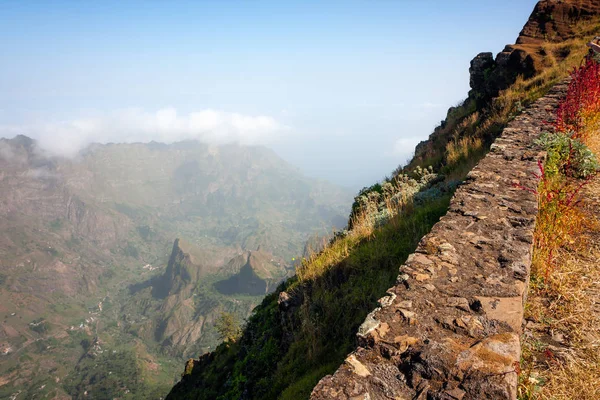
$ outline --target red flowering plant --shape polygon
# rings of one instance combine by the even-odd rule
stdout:
[[[572,72],[567,94],[563,101],[561,102],[557,111],[557,118],[555,124],[556,130],[560,132],[573,132],[573,138],[584,140],[592,128],[597,128],[598,117],[600,114],[600,65],[593,57],[588,57],[583,65]]]
[[[538,195],[539,209],[535,235],[535,245],[533,273],[547,282],[550,275],[555,267],[557,250],[571,243],[575,233],[583,229],[584,219],[577,205],[581,200],[580,191],[597,173],[600,167],[595,155],[587,144],[598,137],[598,130],[600,119],[600,64],[589,56],[581,66],[573,71],[566,96],[560,103],[556,113],[555,132],[543,133],[537,141],[547,152],[546,164],[538,163],[540,173],[535,175],[540,181],[540,185],[534,192]]]

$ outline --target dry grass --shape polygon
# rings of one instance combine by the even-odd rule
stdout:
[[[306,260],[303,260],[302,264],[296,268],[296,275],[300,282],[313,280],[320,276],[329,268],[339,263],[349,255],[363,237],[368,237],[368,234],[364,236],[358,233],[358,230],[352,230],[350,234],[343,238],[336,240],[331,244],[325,247],[323,251]]]
[[[562,176],[556,176],[551,178],[546,178],[539,187],[539,209],[535,233],[535,245],[531,271],[532,275],[542,278],[547,281],[551,278],[555,271],[560,268],[561,261],[559,255],[561,249],[573,244],[576,236],[585,230],[586,217],[577,206],[575,202],[570,203],[564,198],[574,193],[577,197],[583,183],[566,179]]]
[[[449,142],[446,147],[446,156],[447,162],[453,164],[457,163],[460,159],[467,159],[472,152],[479,151],[483,145],[483,141],[479,138],[469,137],[463,137]]]
[[[505,90],[501,92],[488,109],[470,114],[456,122],[448,139],[443,157],[447,166],[445,173],[453,174],[453,169],[464,170],[461,165],[477,159],[476,154],[485,154],[482,150],[483,143],[491,143],[507,123],[525,107],[544,95],[548,90],[559,82],[565,79],[574,68],[580,65],[588,51],[587,43],[600,29],[600,24],[585,23],[579,26],[579,38],[572,39],[558,43],[545,42],[537,45],[523,45],[536,59],[536,64],[542,72],[529,79],[518,77],[515,83]],[[434,164],[430,159],[424,163]]]
[[[348,257],[354,248],[363,240],[368,240],[373,236],[375,229],[373,223],[368,217],[366,212],[356,214],[353,218],[352,228],[345,237],[339,238],[324,246],[323,250],[319,253],[315,253],[307,259],[304,259],[301,265],[296,268],[296,276],[300,282],[310,281],[322,276],[325,271],[333,266],[338,264],[347,257]],[[392,202],[385,201],[389,208],[392,209]],[[394,215],[398,213],[395,209]]]
[[[600,113],[593,113],[595,114],[584,115],[585,127],[586,127],[582,133],[582,137],[584,137],[587,145],[596,155],[600,154]]]
[[[597,33],[600,28],[599,23],[587,23],[579,25],[579,37],[558,43],[547,42],[539,46],[539,51],[545,54],[539,61],[543,66],[542,72],[529,79],[517,78],[516,82],[508,89],[500,93],[499,98],[495,101],[492,119],[503,120],[511,116],[515,104],[527,105],[541,97],[553,86],[567,77],[573,69],[579,66],[589,50],[587,44]]]
[[[521,399],[600,399],[600,308],[598,303],[600,294],[600,244],[600,221],[598,217],[600,209],[600,178],[585,190],[590,200],[576,209],[579,215],[568,245],[558,250],[553,260],[556,267],[545,281],[540,278],[548,266],[541,256],[534,260],[531,285],[526,310],[526,319],[531,322],[524,338],[523,349],[523,369],[522,382],[519,389]]]
[[[587,44],[597,33],[600,29],[600,25],[596,22],[586,22],[579,25],[578,30],[577,38],[556,43],[546,42],[539,47],[538,53],[543,52],[544,56],[538,62],[542,64],[543,68],[542,72],[530,79],[526,80],[520,78],[507,90],[500,96],[505,98],[506,104],[515,101],[519,101],[528,103],[538,98],[548,91],[548,89],[568,76],[568,75],[574,68],[579,66],[589,50]]]
[[[584,185],[563,175],[543,180],[539,189],[540,207],[536,229],[530,287],[524,317],[529,321],[523,339],[523,351],[522,370],[519,392],[519,399],[600,399],[600,176],[596,176]],[[600,154],[600,113],[595,111],[585,115],[585,130],[577,133],[596,154]],[[551,196],[557,189],[576,194],[580,202],[562,204]]]
[[[507,118],[512,112],[512,105],[519,103],[524,105],[529,104],[545,94],[550,88],[567,77],[574,68],[580,65],[589,49],[586,45],[594,34],[584,34],[584,38],[573,39],[559,43],[545,43],[542,47],[546,55],[543,60],[544,68],[541,73],[529,79],[518,78],[516,82],[509,88],[501,93],[498,100],[495,102],[494,109],[497,118]],[[555,53],[563,53],[564,57],[557,63]],[[587,33],[588,29],[583,29]]]
[[[570,361],[568,365],[558,362],[554,363],[547,371],[549,378],[542,391],[532,398],[559,400],[571,400],[575,399],[584,400],[595,400],[600,399],[600,358],[596,350],[592,350],[584,353],[578,352],[579,354]]]
[[[376,232],[382,229],[375,226],[375,222],[369,215],[368,210],[363,210],[352,217],[352,229],[348,231],[345,237],[339,238],[329,243],[325,244],[322,251],[318,253],[313,253],[308,259],[304,259],[301,265],[296,268],[296,275],[299,282],[303,282],[314,280],[323,275],[325,271],[341,262],[363,241],[373,239]],[[413,201],[412,196],[401,190],[400,196],[392,200],[392,194],[387,194],[384,198],[385,210],[390,219],[385,223],[396,230],[405,216],[413,210]]]

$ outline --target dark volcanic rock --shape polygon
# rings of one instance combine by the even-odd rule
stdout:
[[[470,87],[474,90],[478,91],[482,91],[483,86],[486,81],[487,76],[495,66],[495,63],[493,55],[491,52],[485,52],[479,54],[471,61],[469,70],[470,76]]]

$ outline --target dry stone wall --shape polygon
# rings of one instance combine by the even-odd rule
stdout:
[[[532,253],[533,234],[537,212],[536,194],[522,188],[537,188],[538,161],[545,155],[533,142],[540,133],[549,129],[559,99],[564,96],[566,85],[561,83],[511,122],[492,146],[490,152],[469,174],[465,182],[455,193],[448,212],[421,241],[417,249],[401,267],[397,282],[380,301],[381,306],[368,315],[358,332],[358,347],[334,374],[323,378],[314,389],[311,400],[333,399],[356,400],[403,399],[516,399],[523,307],[527,292]]]

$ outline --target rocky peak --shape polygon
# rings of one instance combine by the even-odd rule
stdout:
[[[225,294],[242,293],[254,295],[260,295],[268,293],[274,290],[277,284],[283,280],[286,276],[286,270],[281,260],[275,257],[270,253],[259,249],[255,251],[247,251],[240,255],[233,258],[227,265],[225,269],[230,273],[235,273],[230,278],[217,282],[215,286],[220,292]]]
[[[164,298],[171,294],[177,293],[186,298],[190,295],[194,285],[199,279],[203,271],[203,267],[191,256],[191,250],[187,249],[187,243],[179,239],[175,239],[173,247],[166,270],[161,280],[154,286],[153,295],[159,298]]]
[[[469,74],[470,72],[470,87],[473,89],[478,89],[482,88],[486,81],[487,76],[486,71],[491,71],[495,65],[495,61],[492,52],[482,52],[475,57],[470,63]]]
[[[35,140],[24,135],[18,135],[11,139],[6,139],[7,142],[10,143],[16,147],[20,147],[30,151],[34,148],[36,143]]]
[[[545,0],[538,2],[514,45],[507,45],[494,59],[491,53],[480,53],[471,61],[470,74],[470,85],[472,89],[469,94],[470,98],[475,99],[479,104],[484,103],[497,96],[499,92],[513,84],[518,76],[529,78],[540,72],[542,68],[542,59],[544,55],[542,47],[544,43],[564,41],[575,36],[574,25],[582,21],[591,18],[600,14],[600,2],[596,0]]]
[[[600,13],[600,2],[596,0],[545,0],[537,3],[527,23],[522,30],[516,43],[518,44],[537,43],[544,41],[560,42],[571,38],[576,34],[573,30],[573,25],[581,20],[590,18]]]
[[[35,140],[23,135],[18,135],[10,139],[0,138],[0,163],[6,162],[8,166],[13,168],[27,166],[30,164],[35,167],[39,164],[49,164],[50,160],[42,155],[42,153],[38,148]]]

